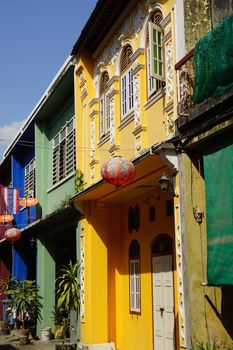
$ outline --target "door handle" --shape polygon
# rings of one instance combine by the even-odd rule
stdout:
[[[162,307],[160,307],[161,318],[162,317],[163,317],[164,308]]]

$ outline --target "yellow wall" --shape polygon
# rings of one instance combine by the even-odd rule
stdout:
[[[98,208],[94,202],[85,210],[85,254],[86,259],[85,268],[85,315],[84,320],[81,324],[81,343],[104,343],[110,341],[115,341],[118,349],[138,349],[145,348],[149,350],[153,348],[152,290],[151,257],[151,245],[154,239],[161,233],[166,233],[174,239],[174,227],[173,216],[166,218],[166,207],[165,196],[159,200],[152,200],[156,208],[156,218],[155,222],[149,222],[149,206],[143,202],[150,194],[146,194],[133,200],[117,205],[106,205]],[[130,243],[134,238],[140,243],[141,293],[141,315],[132,315],[129,310],[129,266],[128,251]],[[139,231],[128,232],[128,208],[137,204],[140,206],[140,227]]]
[[[100,179],[100,168],[104,161],[115,154],[131,159],[140,154],[142,150],[164,140],[174,132],[174,127],[168,128],[167,123],[168,119],[175,119],[174,103],[175,99],[175,72],[173,72],[173,92],[169,98],[166,95],[166,90],[155,99],[147,97],[147,70],[145,45],[146,41],[146,23],[154,5],[149,5],[145,0],[136,5],[134,10],[128,15],[119,27],[112,33],[111,38],[107,40],[102,50],[96,52],[92,56],[86,52],[78,55],[75,73],[75,88],[77,135],[77,167],[84,172],[87,187]],[[136,56],[133,60],[134,76],[139,79],[139,104],[140,122],[136,126],[133,114],[128,124],[124,127],[121,122],[119,65],[122,48],[126,43],[130,43]],[[113,80],[109,87],[112,103],[114,107],[114,125],[115,141],[110,143],[109,137],[100,140],[99,129],[99,80],[101,73],[107,69],[111,82]],[[171,66],[173,70],[175,60],[175,45],[173,1],[157,1],[168,21],[164,29],[167,35],[166,44],[170,44],[173,51]],[[169,85],[167,78],[167,65],[165,65],[166,84]],[[95,153],[91,155],[91,149],[94,145]],[[164,111],[165,106],[170,106],[169,110]],[[124,39],[120,39],[122,33]],[[164,56],[168,55],[165,51]]]
[[[120,155],[125,158],[131,160],[138,156],[151,146],[165,140],[174,133],[174,127],[167,127],[167,120],[175,118],[175,72],[173,71],[173,93],[166,95],[166,89],[151,98],[147,98],[147,69],[145,44],[146,40],[146,21],[154,7],[144,0],[137,3],[133,11],[119,22],[119,26],[111,35],[110,39],[103,41],[103,49],[96,51],[92,56],[86,52],[78,54],[75,72],[75,89],[77,136],[77,168],[83,171],[85,178],[84,189],[100,180],[100,169],[104,161],[115,155]],[[86,344],[91,343],[102,343],[114,341],[117,349],[123,350],[153,349],[152,290],[151,259],[151,244],[154,238],[161,233],[168,233],[174,239],[174,218],[165,216],[165,198],[155,202],[156,208],[156,222],[148,223],[148,206],[144,203],[145,195],[132,200],[127,202],[119,200],[119,204],[101,203],[94,201],[85,202],[82,223],[83,228],[81,240],[81,246],[84,250],[85,271],[84,276],[84,314],[81,318],[81,342]],[[140,119],[137,123],[135,110],[127,123],[121,123],[119,61],[122,48],[126,43],[130,43],[133,49],[133,65],[135,81],[139,80],[139,104],[138,108]],[[139,241],[141,249],[141,315],[130,315],[129,306],[129,271],[128,250],[130,242],[135,238]],[[114,124],[114,143],[110,137],[100,139],[99,130],[100,117],[99,112],[99,78],[104,70],[108,71],[111,83],[109,87]],[[166,24],[164,30],[166,34],[165,43],[171,47],[172,55],[170,65],[173,70],[175,53],[174,16],[173,6],[174,1],[164,1],[158,1],[166,19]],[[141,206],[141,223],[139,232],[128,233],[128,207],[137,203]],[[168,64],[165,71],[167,88],[169,85],[167,74]],[[146,177],[148,169],[144,168],[142,173]],[[174,271],[174,286],[176,286],[176,271]],[[175,301],[176,317],[177,319],[177,302]]]
[[[190,330],[193,341],[202,341],[211,343],[215,340],[221,349],[226,345],[232,345],[232,340],[228,331],[229,324],[223,324],[217,313],[221,314],[223,309],[222,287],[213,287],[201,285],[203,282],[207,282],[207,240],[206,223],[205,185],[200,166],[200,159],[194,159],[192,155],[183,154],[182,157],[184,169],[185,189],[185,223],[186,243],[187,275],[187,279],[189,306],[190,310],[189,314],[190,320]],[[197,223],[194,217],[193,208],[198,208],[203,214],[203,220],[201,224]]]

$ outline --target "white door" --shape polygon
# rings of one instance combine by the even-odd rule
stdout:
[[[152,258],[153,288],[153,311],[154,333],[154,350],[175,350],[175,333],[174,310],[173,281],[172,262],[172,255],[164,255],[162,256],[157,256]]]

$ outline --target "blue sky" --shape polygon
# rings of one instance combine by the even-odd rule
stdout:
[[[97,0],[0,0],[0,111],[0,162],[2,158],[2,152],[13,138],[22,123],[30,113],[70,53],[84,26],[95,6]]]

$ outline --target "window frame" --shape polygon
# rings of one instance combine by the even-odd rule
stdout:
[[[141,314],[141,285],[140,264],[140,259],[138,258],[130,258],[129,261],[129,301],[130,313],[133,314]],[[133,264],[133,268],[132,270],[132,266]]]
[[[158,80],[164,81],[164,60],[163,45],[162,41],[163,31],[161,27],[150,21],[149,20],[148,26],[149,24],[149,37],[150,57],[149,56],[150,64],[150,72],[151,76]],[[157,73],[154,69],[154,62],[157,58],[157,65],[156,63],[157,69]],[[159,41],[159,37],[157,36],[160,36],[160,42],[155,42],[154,39],[154,32],[156,33],[156,37],[157,41]],[[154,55],[154,47],[156,44],[156,55]],[[161,63],[161,75],[159,66]],[[160,58],[159,55],[159,48],[160,50]]]
[[[35,189],[36,191],[35,184],[35,156],[24,168],[24,196],[28,198],[31,197],[35,197]],[[34,188],[31,188],[32,187]]]
[[[52,185],[54,186],[69,176],[73,173],[76,167],[76,154],[75,149],[76,145],[75,124],[75,117],[73,117],[68,121],[61,127],[59,131],[53,138],[52,162]],[[72,121],[72,129],[69,129]],[[71,156],[70,154],[71,151]]]
[[[134,111],[134,84],[132,62],[131,58],[133,54],[133,50],[131,44],[130,46],[129,44],[125,46],[123,51],[121,55],[120,80],[120,101],[121,121],[122,121],[130,114]],[[130,49],[130,53],[129,55],[127,51]]]
[[[99,130],[100,138],[104,137],[109,133],[110,129],[110,106],[109,87],[107,86],[109,79],[109,75],[107,71],[106,71],[102,73],[101,78],[102,78],[104,74],[108,74],[108,78],[105,86],[99,88],[100,92],[99,97],[99,120],[100,118],[99,126]]]
[[[149,99],[152,95],[153,95],[159,91],[161,91],[165,84],[165,75],[164,71],[165,67],[164,57],[163,34],[163,30],[159,25],[154,23],[151,18],[148,23],[148,28],[147,26],[148,33],[146,47],[146,57],[147,79],[147,94]],[[157,36],[159,31],[160,35],[160,46],[161,58],[159,61],[161,64],[161,70],[162,70],[161,74],[156,73],[153,69],[154,65],[154,50],[152,49],[154,45],[154,43],[153,36],[155,30]],[[163,19],[163,15],[159,10],[159,14],[161,17],[160,24]]]
[[[140,261],[140,246],[138,241],[134,239],[135,240],[132,240],[129,246],[129,300],[129,310],[130,314],[135,314],[140,315],[141,313],[141,282]]]

